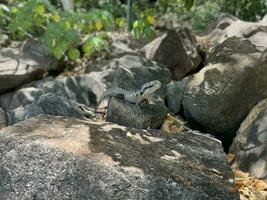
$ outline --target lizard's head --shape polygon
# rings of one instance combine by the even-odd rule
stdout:
[[[148,82],[143,85],[141,89],[141,95],[145,96],[153,93],[161,87],[161,82],[157,80],[149,82]]]

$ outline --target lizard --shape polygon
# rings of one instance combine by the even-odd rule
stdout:
[[[100,98],[95,109],[95,112],[102,102],[104,100],[111,97],[116,97],[122,99],[123,99],[127,102],[138,105],[144,101],[146,100],[148,101],[151,99],[151,95],[157,90],[161,87],[161,82],[157,80],[153,80],[155,81],[151,81],[144,84],[142,86],[139,90],[127,90],[123,88],[117,87],[113,87],[107,90]]]

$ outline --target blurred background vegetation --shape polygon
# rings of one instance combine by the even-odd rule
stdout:
[[[75,6],[73,11],[61,9],[63,0],[0,0],[0,29],[9,35],[12,40],[23,40],[29,38],[41,38],[48,48],[51,53],[58,59],[65,58],[75,60],[85,56],[89,57],[104,51],[109,51],[110,37],[110,33],[125,31],[127,19],[126,21],[127,0],[75,0]],[[242,20],[249,21],[256,21],[262,18],[267,12],[267,0],[132,0],[132,34],[136,39],[145,38],[153,38],[156,34],[156,28],[161,29],[166,29],[175,28],[186,25],[194,32],[203,32],[213,20],[217,16],[222,12],[231,14]],[[68,2],[68,0],[63,1]]]

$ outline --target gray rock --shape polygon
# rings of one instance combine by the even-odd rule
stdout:
[[[249,173],[254,176],[261,179],[267,180],[267,168],[266,170],[267,162],[267,99],[264,99],[257,104],[250,112],[246,119],[242,123],[232,144],[230,148],[230,153],[233,153],[235,156],[233,167],[235,167]]]
[[[23,88],[15,92],[12,96],[12,98],[8,105],[11,109],[14,109],[20,106],[25,106],[32,103],[33,102],[41,96],[44,92],[43,90],[33,87],[26,87],[28,88]]]
[[[212,23],[208,26],[207,30],[205,30],[205,34],[209,34],[213,31],[217,29],[223,30],[234,22],[239,20],[239,19],[232,15],[227,13],[222,13],[217,17],[216,17]]]
[[[8,92],[10,93],[7,93],[0,95],[0,107],[1,107],[6,111],[10,110],[9,107],[10,109],[10,105],[12,97],[14,93],[12,92]]]
[[[52,56],[51,53],[49,53],[47,46],[46,46],[39,40],[32,40],[30,39],[25,42],[22,48],[22,58],[24,58],[26,60],[32,60],[32,61],[37,63],[45,68],[46,71],[59,71],[63,69],[59,67],[58,62],[55,57]]]
[[[267,96],[267,90],[266,86],[267,78],[267,54],[262,54],[247,40],[236,38],[226,40],[223,44],[217,46],[207,60],[209,64],[196,74],[192,78],[187,85],[182,102],[186,117],[191,125],[200,125],[213,132],[232,138],[241,123],[255,104],[262,99]]]
[[[87,105],[95,105],[97,100],[96,99],[96,95],[100,96],[99,92],[104,91],[105,85],[98,80],[94,77],[87,75],[81,75],[83,76],[69,77],[59,80],[49,77],[33,83],[20,89],[13,93],[8,93],[0,96],[0,104],[6,111],[15,109],[20,106],[24,106],[30,104],[35,101],[43,94],[49,93],[53,93],[59,96],[76,101],[77,102]]]
[[[159,128],[162,124],[163,123],[168,111],[164,104],[164,102],[159,100],[155,100],[154,102],[146,103],[143,105],[138,106],[134,104],[128,103],[122,100],[115,98],[111,98],[108,105],[106,120],[107,121],[119,124],[120,125],[138,128],[142,129],[151,128]]]
[[[7,118],[6,113],[0,106],[0,130],[5,127],[7,126]]]
[[[157,130],[143,130],[127,128],[110,123],[102,123],[88,122],[66,117],[57,117],[42,115],[3,129],[0,133],[0,194],[3,199],[25,200],[32,199],[50,199],[59,200],[73,199],[77,200],[102,199],[115,199],[119,200],[132,199],[170,200],[174,199],[187,200],[239,200],[239,194],[233,191],[234,187],[233,174],[219,142],[213,138],[194,132],[189,132],[182,134],[167,134]]]
[[[41,96],[38,100],[30,104],[25,106],[26,107],[21,106],[9,112],[8,113],[8,119],[9,125],[12,125],[19,122],[33,117],[41,114],[45,114],[59,116],[70,116],[82,119],[89,118],[93,119],[94,115],[92,111],[88,111],[84,105],[80,104],[79,104],[74,101],[69,100],[61,96],[58,96],[54,94],[50,93],[46,93]]]
[[[115,40],[111,45],[111,49],[110,49],[112,58],[119,58],[125,55],[138,55],[138,53],[134,50],[130,48],[127,44],[119,40]]]
[[[210,42],[212,47],[214,47],[219,44],[223,43],[224,41],[234,37],[239,38],[245,38],[249,40],[252,44],[256,46],[257,49],[263,52],[263,51],[267,49],[267,25],[264,24],[259,22],[247,22],[239,20],[237,20],[230,24],[228,27],[221,31],[216,34],[210,35]]]
[[[261,24],[267,26],[267,13],[262,19],[260,22]]]
[[[44,112],[40,106],[35,102],[34,103],[24,106],[26,107],[21,106],[15,109],[8,112],[7,111],[8,117],[8,125],[12,125],[21,121],[23,121],[25,120],[41,114],[44,114]]]
[[[4,34],[2,30],[0,28],[0,48],[3,47],[7,46],[9,42],[9,38],[8,35]]]
[[[183,97],[186,86],[189,81],[191,77],[187,77],[182,80],[178,82],[172,82],[167,85],[167,91],[166,102],[169,110],[172,114],[176,114],[177,113],[181,110],[182,102]]]
[[[19,52],[18,50],[11,48],[2,48],[0,54],[0,93],[6,92],[6,91],[17,87],[20,86],[25,83],[38,79],[40,79],[44,73],[45,72],[41,65],[40,65],[36,63],[28,62],[24,59],[20,57]]]
[[[185,29],[180,29],[176,31],[171,31],[157,38],[153,41],[143,47],[142,51],[143,51],[147,59],[151,59],[164,65],[172,71],[172,78],[176,80],[180,80],[184,78],[186,74],[195,70],[200,64],[202,59],[200,55],[197,50],[195,42],[188,28],[183,28]]]

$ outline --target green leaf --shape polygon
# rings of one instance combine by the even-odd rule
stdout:
[[[194,0],[184,0],[184,7],[189,11],[193,5],[194,4]]]
[[[59,59],[58,60],[62,58],[63,54],[62,50],[60,48],[56,47],[54,48],[53,49],[53,55],[57,58],[55,59]]]
[[[80,56],[80,51],[79,50],[75,48],[70,48],[72,49],[69,49],[68,53],[68,57],[72,60],[77,60]]]
[[[45,13],[45,6],[41,4],[40,4],[36,6],[35,9],[35,13],[41,16]]]
[[[83,52],[87,55],[91,55],[94,51],[94,49],[93,45],[91,41],[87,41],[87,42],[83,44],[82,48]]]

